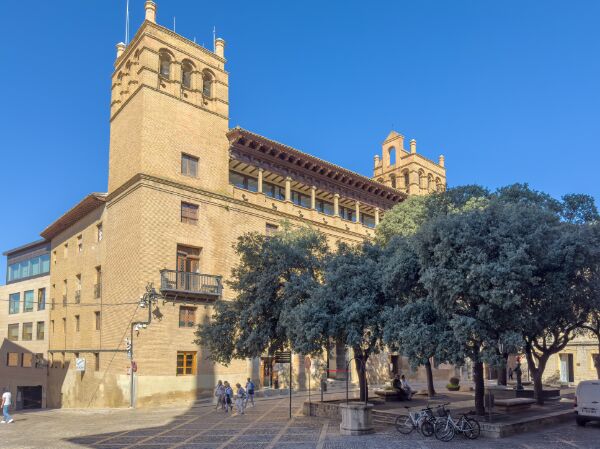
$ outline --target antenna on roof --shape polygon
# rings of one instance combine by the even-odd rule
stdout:
[[[126,0],[126,14],[125,33],[125,44],[127,45],[129,42],[129,0]]]
[[[215,51],[216,45],[216,26],[213,26],[213,51]]]

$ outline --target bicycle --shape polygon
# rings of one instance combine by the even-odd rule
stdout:
[[[437,439],[446,442],[451,441],[457,432],[462,434],[469,439],[477,439],[480,435],[480,426],[477,420],[470,418],[464,413],[456,422],[451,416],[450,412],[448,410],[445,417],[437,419],[434,425],[434,433]]]
[[[428,404],[427,407],[417,412],[410,412],[410,407],[405,406],[408,412],[408,415],[402,415],[397,417],[395,421],[395,426],[397,431],[405,435],[411,434],[413,430],[417,429],[426,437],[432,436],[434,432],[434,427],[435,417],[431,408]]]

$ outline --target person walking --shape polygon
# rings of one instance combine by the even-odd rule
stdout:
[[[406,376],[402,374],[400,382],[401,388],[404,392],[406,395],[408,400],[412,400],[413,391],[411,387],[405,377]]]
[[[244,389],[239,382],[236,385],[237,390],[236,393],[236,405],[238,414],[244,414],[246,397],[246,393]]]
[[[223,381],[219,380],[215,389],[215,396],[217,399],[215,410],[218,410],[220,406],[222,410],[223,408],[224,410],[224,389]]]
[[[3,419],[0,423],[13,423],[14,421],[12,417],[9,413],[9,408],[12,403],[12,396],[10,391],[5,387],[2,396],[2,401],[1,405],[3,414]]]
[[[254,398],[255,390],[255,386],[251,378],[247,378],[246,389],[246,398],[245,407],[246,407],[249,401],[252,405],[252,407],[255,407]]]
[[[233,395],[233,391],[228,381],[224,381],[224,402],[225,410],[226,414],[230,409],[233,409],[232,401]]]

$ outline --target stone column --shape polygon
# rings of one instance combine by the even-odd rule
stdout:
[[[291,176],[290,178],[289,176],[285,178],[285,201],[291,202]]]
[[[378,225],[380,220],[379,212],[380,212],[379,208],[377,206],[375,209],[375,215],[374,219],[375,221],[375,225]]]
[[[355,201],[355,222],[358,223],[360,222],[360,203],[359,201]]]
[[[339,201],[340,195],[337,193],[335,193],[334,196],[334,216],[338,216],[339,218]]]
[[[263,193],[263,175],[264,169],[262,168],[258,168],[258,179],[257,183],[258,183],[257,189],[258,193]]]
[[[414,171],[410,171],[412,172],[409,172],[409,180],[408,193],[411,194],[418,194],[420,193],[419,188],[419,176],[418,172]]]
[[[316,208],[316,186],[311,186],[311,205],[311,209],[315,210]]]

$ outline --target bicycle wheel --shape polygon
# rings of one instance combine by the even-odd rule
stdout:
[[[414,429],[414,426],[410,417],[408,416],[401,416],[403,415],[396,417],[395,426],[397,431],[403,434],[407,435],[411,433]]]
[[[440,420],[435,423],[434,428],[434,434],[436,438],[442,441],[447,442],[453,439],[455,435],[455,431],[454,426],[450,424],[447,420]]]
[[[467,438],[472,440],[477,439],[480,435],[480,426],[477,420],[470,418],[466,418],[465,420],[463,433]]]
[[[430,419],[426,420],[425,420],[421,423],[420,430],[423,436],[427,437],[431,437],[434,433],[434,423],[435,422]]]

